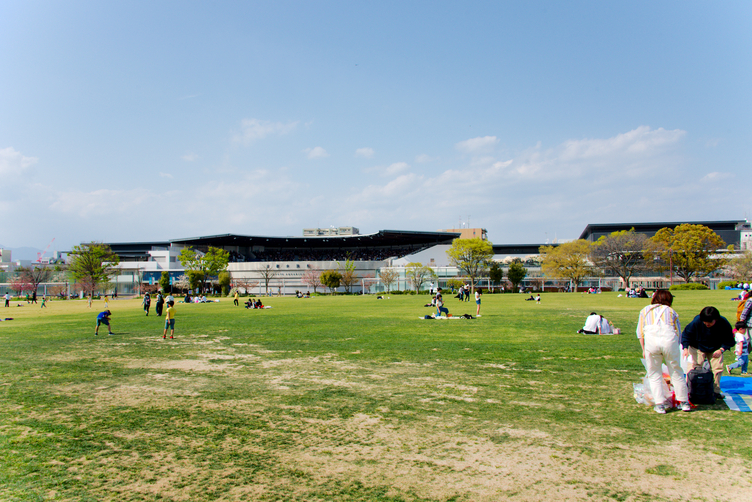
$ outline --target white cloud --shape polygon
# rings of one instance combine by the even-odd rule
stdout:
[[[160,171],[159,176],[163,178],[168,178],[172,179],[173,177],[173,175],[168,173],[161,172]]]
[[[406,170],[410,167],[407,163],[403,162],[397,162],[399,163],[394,163],[389,166],[385,169],[384,174],[389,175],[393,175],[398,174]]]
[[[37,163],[38,158],[25,156],[11,147],[8,147],[0,149],[0,175],[12,175],[21,173],[29,167]]]
[[[678,129],[669,131],[662,128],[651,130],[649,126],[641,126],[631,131],[620,134],[612,138],[602,139],[571,140],[564,143],[561,155],[562,159],[567,160],[605,157],[616,154],[636,154],[649,153],[666,146],[676,143],[687,133]]]
[[[478,137],[459,142],[455,144],[456,149],[465,153],[474,154],[486,153],[492,150],[495,145],[499,143],[499,139],[494,136],[486,136],[484,137]]]
[[[271,135],[286,135],[294,130],[300,122],[297,121],[285,123],[277,122],[264,121],[257,119],[243,119],[241,122],[241,132],[233,135],[233,141],[237,143],[249,144],[254,141],[265,138]]]
[[[704,176],[700,181],[707,182],[713,182],[725,180],[734,177],[734,175],[730,173],[715,172],[711,172]]]
[[[375,151],[371,148],[369,147],[365,147],[363,148],[358,148],[355,153],[355,157],[371,158],[375,155]]]
[[[180,157],[182,158],[181,159],[186,161],[188,162],[192,162],[198,159],[198,155],[194,153],[190,152]]]
[[[329,157],[329,155],[324,148],[317,146],[318,147],[304,149],[303,152],[307,154],[307,159],[316,159]]]

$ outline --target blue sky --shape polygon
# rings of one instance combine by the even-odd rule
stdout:
[[[54,237],[57,251],[85,241],[143,241],[229,233],[253,235],[301,235],[304,227],[353,225],[365,233],[388,229],[432,231],[465,223],[486,228],[495,243],[540,243],[548,239],[577,237],[587,223],[732,219],[750,217],[750,151],[752,127],[752,2],[231,2],[112,2],[4,1],[0,5],[0,245],[44,247]]]

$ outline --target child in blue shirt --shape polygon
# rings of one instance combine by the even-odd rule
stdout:
[[[111,311],[106,310],[97,315],[97,323],[95,331],[95,336],[99,335],[98,334],[99,326],[102,324],[107,325],[108,329],[108,334],[111,335],[115,334],[111,331],[110,319]]]

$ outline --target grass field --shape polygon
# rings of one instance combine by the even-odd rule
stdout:
[[[110,301],[115,336],[94,336],[95,316],[103,308],[100,300],[91,311],[85,301],[52,301],[47,309],[30,306],[5,308],[0,315],[16,319],[0,324],[0,500],[152,501],[277,500],[489,501],[494,500],[751,500],[750,477],[752,414],[733,412],[721,404],[661,416],[634,401],[631,386],[643,377],[639,345],[634,335],[638,312],[649,300],[618,298],[614,295],[544,294],[541,306],[518,295],[485,295],[479,320],[424,321],[426,296],[359,297],[269,298],[270,310],[248,311],[226,299],[217,304],[177,305],[176,339],[162,340],[163,318],[145,317],[138,300]],[[736,307],[727,291],[679,291],[673,304],[685,325],[705,305],[714,305],[733,321]],[[576,335],[591,309],[607,317],[626,334],[611,336]],[[475,313],[475,304],[450,300],[451,314]]]

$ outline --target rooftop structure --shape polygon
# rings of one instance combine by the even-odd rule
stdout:
[[[581,234],[579,238],[594,242],[598,240],[601,236],[605,236],[617,231],[628,230],[634,228],[635,232],[645,234],[649,237],[653,237],[660,229],[668,227],[672,229],[681,224],[703,225],[711,229],[721,237],[728,246],[733,244],[736,249],[741,249],[741,234],[743,230],[750,230],[750,223],[745,220],[731,220],[729,221],[662,222],[646,223],[620,223],[598,224],[588,224]]]
[[[303,237],[334,236],[359,235],[359,229],[354,227],[330,227],[328,228],[309,228],[303,230]]]

